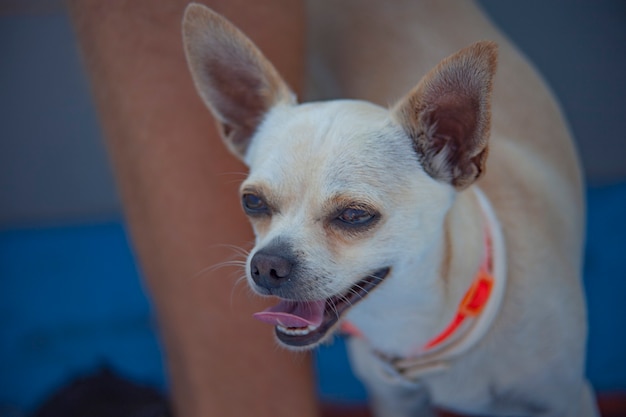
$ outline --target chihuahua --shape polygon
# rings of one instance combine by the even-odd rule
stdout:
[[[597,416],[594,396],[584,376],[586,327],[584,302],[580,283],[581,209],[567,175],[538,152],[537,142],[490,136],[492,90],[497,58],[497,44],[487,41],[475,42],[438,63],[406,96],[388,109],[359,100],[335,100],[300,104],[275,69],[250,40],[224,18],[201,5],[190,4],[184,16],[183,33],[186,56],[197,91],[216,119],[227,147],[249,167],[249,175],[241,186],[241,203],[255,230],[256,242],[246,262],[246,279],[257,294],[279,298],[278,304],[254,315],[274,327],[278,343],[294,350],[312,349],[338,332],[346,333],[352,366],[368,388],[376,416],[432,416],[435,408],[443,408],[467,414],[510,416]],[[485,174],[488,152],[490,173]]]

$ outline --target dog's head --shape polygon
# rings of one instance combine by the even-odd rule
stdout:
[[[389,277],[416,268],[432,254],[440,239],[444,217],[454,198],[455,191],[467,187],[480,177],[484,169],[490,120],[490,93],[496,58],[496,46],[489,42],[477,43],[442,61],[403,99],[390,109],[359,101],[342,100],[316,103],[300,104],[273,67],[247,38],[223,18],[203,6],[190,5],[184,18],[184,41],[190,69],[199,93],[216,118],[226,145],[250,167],[250,174],[241,187],[241,202],[256,232],[256,244],[248,259],[246,273],[250,284],[260,294],[276,296],[282,299],[278,305],[256,316],[260,319],[276,325],[278,339],[289,347],[312,347],[325,338],[335,326],[342,314]],[[420,281],[419,271],[413,270],[411,279]]]

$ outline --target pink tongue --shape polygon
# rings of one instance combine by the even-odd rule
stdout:
[[[252,317],[269,324],[276,325],[280,325],[284,327],[305,327],[309,326],[318,327],[322,322],[325,305],[325,301],[300,302],[285,300],[281,300],[277,305],[269,308],[261,312],[255,313]]]

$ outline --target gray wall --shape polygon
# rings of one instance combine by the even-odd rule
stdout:
[[[82,71],[69,21],[62,10],[56,12],[0,16],[0,226],[99,219],[115,216],[118,211],[118,203],[88,88],[88,83]]]
[[[119,205],[88,89],[86,78],[82,72],[70,24],[58,1],[0,3],[0,227],[100,220],[119,216]],[[626,179],[626,80],[626,2],[619,0],[584,1],[560,0],[530,0],[522,1],[482,0],[482,4],[495,21],[537,65],[561,100],[575,133],[587,174],[592,183],[604,183]]]
[[[521,48],[540,70],[561,102],[573,130],[590,184],[604,184],[626,179],[626,2],[621,0],[481,0],[483,7],[504,32]]]

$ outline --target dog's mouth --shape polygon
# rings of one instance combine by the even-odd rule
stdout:
[[[324,300],[312,301],[297,301],[283,299],[276,305],[253,315],[257,319],[275,326],[276,335],[280,342],[288,346],[299,348],[312,347],[321,341],[335,326],[346,311],[364,298],[387,277],[391,268],[387,267],[379,270],[372,274],[362,279],[343,293],[334,296]]]

